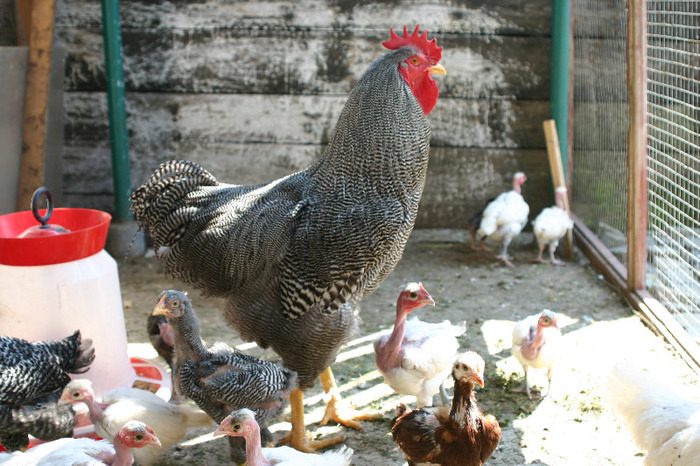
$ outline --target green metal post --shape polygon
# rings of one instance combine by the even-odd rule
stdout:
[[[130,222],[133,218],[129,209],[129,198],[131,189],[125,102],[125,87],[123,70],[121,28],[119,12],[119,0],[102,0],[102,7],[106,69],[106,75],[109,111],[110,135],[115,205],[115,222]]]
[[[551,71],[550,104],[550,117],[555,120],[562,158],[562,163],[565,175],[567,171],[568,118],[569,112],[569,80],[571,0],[552,0],[552,48]]]

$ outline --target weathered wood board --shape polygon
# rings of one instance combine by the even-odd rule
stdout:
[[[542,121],[549,118],[550,29],[551,13],[550,0],[434,0],[395,2],[302,0],[293,2],[275,0],[239,2],[223,0],[161,2],[126,0],[121,5],[132,185],[139,186],[160,162],[171,159],[196,159],[223,181],[248,184],[261,183],[306,167],[325,147],[349,91],[367,67],[385,52],[380,43],[388,38],[389,29],[420,23],[444,47],[442,61],[449,74],[437,78],[442,93],[436,108],[429,116],[432,129],[430,169],[417,226],[463,228],[469,216],[489,198],[509,187],[512,173],[522,169],[528,176],[524,197],[531,203],[531,218],[552,202]],[[68,51],[66,70],[64,174],[67,204],[112,211],[112,190],[100,7],[100,0],[57,0],[56,36]],[[598,41],[599,26],[593,25],[582,33]]]

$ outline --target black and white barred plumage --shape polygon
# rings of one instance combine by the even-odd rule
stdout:
[[[4,336],[0,338],[0,429],[0,441],[7,450],[26,448],[29,434],[44,440],[52,440],[72,434],[73,422],[73,411],[68,407],[57,407],[56,402],[61,391],[70,379],[68,374],[72,373],[77,374],[86,372],[94,359],[94,350],[91,339],[82,340],[80,332],[76,331],[73,335],[60,340],[33,342],[18,338]]]
[[[349,96],[326,150],[311,167],[266,184],[246,186],[221,183],[195,162],[173,161],[162,164],[145,184],[131,194],[132,210],[139,225],[153,238],[156,251],[167,273],[210,294],[227,297],[226,320],[248,341],[255,341],[263,348],[270,347],[283,358],[284,365],[298,372],[300,388],[310,388],[323,370],[332,365],[341,346],[357,331],[357,302],[374,291],[398,263],[415,222],[427,172],[430,128],[420,105],[399,72],[399,64],[417,52],[413,47],[402,47],[375,61],[360,79]]]
[[[170,290],[162,293],[154,314],[166,315],[172,327],[175,344],[175,379],[181,394],[190,398],[204,411],[219,424],[234,409],[247,408],[253,410],[261,426],[264,441],[271,441],[272,437],[266,427],[273,418],[280,414],[286,405],[290,391],[296,387],[296,373],[278,364],[260,359],[235,350],[221,341],[208,348],[202,342],[198,319],[186,294],[180,291]],[[240,439],[230,438],[233,460],[242,464],[245,460],[245,442]]]

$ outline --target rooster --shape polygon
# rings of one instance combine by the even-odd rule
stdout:
[[[444,405],[448,402],[445,395],[443,382],[450,372],[458,351],[459,345],[456,337],[463,334],[466,330],[465,324],[453,325],[448,321],[437,323],[430,323],[421,321],[415,318],[407,322],[407,316],[412,310],[427,305],[434,305],[434,301],[421,283],[407,283],[403,288],[397,301],[397,312],[396,321],[391,334],[383,336],[374,341],[375,362],[386,383],[398,393],[416,396],[418,406],[433,406],[433,396],[440,388]]]
[[[174,377],[181,393],[193,400],[215,421],[220,422],[234,409],[247,408],[254,410],[263,428],[263,441],[272,442],[272,436],[267,427],[268,423],[284,409],[291,389],[296,388],[296,373],[279,365],[250,356],[234,350],[220,342],[207,349],[201,340],[199,323],[187,295],[182,291],[170,290],[162,293],[152,315],[163,315],[167,317],[173,332],[176,364]],[[231,438],[230,443],[232,460],[238,463],[245,463],[245,446],[243,440]]]
[[[0,384],[0,442],[9,451],[28,448],[30,434],[42,440],[52,440],[72,435],[74,414],[68,407],[60,408],[55,404],[62,389],[70,380],[69,374],[79,374],[87,371],[95,356],[91,339],[81,339],[81,332],[77,331],[72,335],[60,340],[33,342],[18,338],[6,336],[0,337]]]
[[[534,262],[544,263],[542,256],[545,246],[548,246],[550,263],[556,265],[562,265],[563,263],[555,258],[554,253],[559,241],[567,232],[573,228],[573,222],[564,207],[564,197],[566,194],[566,187],[561,186],[555,189],[555,199],[556,205],[542,210],[532,223],[533,229],[538,245],[538,255]]]
[[[615,365],[606,378],[606,398],[613,410],[625,423],[637,445],[648,452],[643,464],[650,466],[696,466],[700,458],[700,401],[686,398],[668,382],[667,374],[646,372],[634,364],[620,362]]]
[[[490,457],[500,441],[501,429],[496,419],[491,415],[484,416],[477,404],[474,392],[474,384],[484,387],[484,361],[477,353],[469,351],[460,355],[454,363],[452,374],[455,383],[454,394],[451,407],[429,407],[411,410],[404,403],[397,406],[397,415],[391,422],[391,433],[400,450],[404,453],[410,466],[422,463],[431,463],[447,466],[479,466]]]
[[[342,447],[335,451],[327,451],[322,454],[304,453],[286,446],[274,448],[262,448],[260,440],[260,428],[252,411],[246,408],[239,410],[235,410],[228,416],[224,418],[215,432],[213,436],[226,435],[232,437],[244,438],[246,443],[247,466],[268,466],[277,465],[282,466],[286,465],[293,466],[346,466],[350,464],[353,453],[352,448]]]
[[[75,379],[65,386],[59,401],[60,405],[75,403],[85,403],[89,411],[89,415],[98,436],[110,440],[116,436],[123,425],[132,420],[144,421],[156,431],[163,446],[170,446],[183,438],[190,427],[209,427],[214,423],[205,413],[193,406],[182,404],[174,404],[166,402],[152,392],[135,388],[117,388],[106,393],[101,401],[97,401],[90,381],[86,379]],[[148,466],[155,463],[162,452],[158,446],[145,446],[133,454],[140,466]]]
[[[282,359],[284,366],[298,372],[299,388],[291,394],[292,430],[286,440],[297,449],[309,451],[342,441],[343,437],[308,443],[303,416],[303,391],[312,387],[319,375],[327,397],[327,409],[321,424],[331,420],[360,429],[360,417],[349,409],[339,414],[340,395],[330,369],[342,345],[357,331],[358,303],[374,291],[397,265],[415,222],[427,170],[431,129],[426,116],[436,105],[439,90],[431,75],[446,73],[440,62],[442,49],[417,28],[400,36],[391,31],[391,39],[382,44],[392,51],[373,63],[352,89],[325,152],[307,169],[262,185],[246,186],[221,183],[195,162],[166,162],[130,197],[136,222],[152,237],[155,249],[167,273],[209,294],[227,297],[226,320],[248,341],[255,341],[263,348],[271,347]]]
[[[160,448],[160,441],[152,429],[142,422],[136,421],[128,421],[119,431],[113,440],[113,445],[105,440],[97,440],[90,438],[66,438],[38,445],[25,452],[5,453],[0,453],[0,464],[8,466],[45,466],[54,465],[58,466],[79,465],[94,466],[104,464],[116,466],[128,466],[133,464],[134,458],[131,449],[139,449],[150,445]]]
[[[512,240],[520,233],[527,222],[529,211],[529,205],[525,202],[521,193],[521,186],[527,179],[524,173],[516,172],[513,177],[512,190],[500,194],[485,207],[476,236],[481,239],[487,238],[500,243],[502,248],[501,253],[495,257],[506,266],[514,267],[507,253],[507,249]]]
[[[511,352],[522,365],[525,376],[525,390],[528,397],[532,399],[528,374],[530,368],[547,369],[548,387],[547,395],[550,389],[554,366],[561,350],[561,343],[562,335],[557,323],[556,314],[545,308],[541,313],[529,316],[517,322],[513,331]]]

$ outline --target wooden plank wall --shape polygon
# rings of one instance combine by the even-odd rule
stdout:
[[[531,218],[553,202],[542,121],[549,118],[550,33],[551,14],[550,0],[434,0],[391,2],[339,0],[259,1],[181,1],[122,0],[121,4],[132,184],[139,186],[160,162],[170,159],[191,159],[200,162],[220,179],[242,185],[263,182],[306,167],[322,151],[351,88],[370,63],[385,52],[380,43],[388,38],[389,29],[420,24],[444,48],[442,62],[449,74],[437,77],[442,94],[436,108],[429,116],[433,131],[430,167],[417,227],[464,228],[470,215],[490,197],[508,188],[514,171],[523,171],[529,176],[523,193],[531,208]],[[100,0],[57,0],[56,40],[66,46],[64,180],[66,205],[113,211]]]

